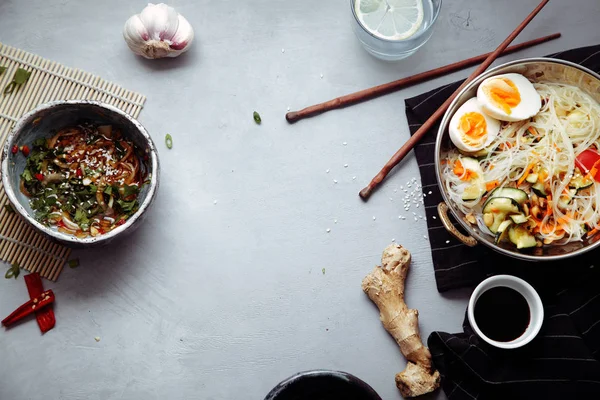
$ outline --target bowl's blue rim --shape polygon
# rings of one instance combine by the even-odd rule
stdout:
[[[330,377],[347,381],[362,388],[373,400],[381,400],[381,398],[371,386],[359,378],[349,373],[341,371],[321,369],[314,370],[311,370],[300,372],[289,377],[277,384],[267,395],[264,400],[277,400],[277,396],[279,396],[291,385],[303,379],[315,377]]]
[[[126,230],[133,225],[152,203],[155,197],[159,182],[160,168],[156,147],[152,139],[142,124],[130,115],[112,105],[98,101],[88,100],[59,100],[42,104],[22,116],[17,122],[7,137],[3,149],[1,170],[2,174],[2,182],[7,196],[14,209],[26,220],[41,232],[63,243],[82,244],[96,244],[108,241]],[[40,223],[27,212],[17,199],[13,188],[8,177],[8,166],[10,150],[21,129],[37,116],[39,112],[63,105],[90,105],[99,107],[118,114],[130,121],[146,139],[150,152],[152,167],[152,174],[148,193],[138,211],[128,219],[126,223],[105,234],[95,237],[80,238],[55,231]]]

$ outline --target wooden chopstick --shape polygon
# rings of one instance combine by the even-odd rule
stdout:
[[[482,62],[493,53],[490,52],[451,64],[417,74],[384,84],[339,97],[329,101],[307,107],[301,110],[288,112],[285,119],[290,123],[294,123],[302,119],[307,118],[332,110],[342,108],[388,94],[410,86],[473,66]],[[561,35],[559,32],[554,34],[542,37],[515,45],[507,48],[501,53],[501,57],[527,48],[559,38]]]
[[[542,9],[550,0],[543,0],[513,32],[500,44],[496,50],[489,55],[486,59],[463,83],[433,114],[397,152],[392,157],[372,180],[369,185],[360,191],[359,196],[366,201],[373,191],[385,178],[394,167],[401,162],[408,153],[422,138],[437,121],[441,118],[460,91],[471,81],[485,71]]]

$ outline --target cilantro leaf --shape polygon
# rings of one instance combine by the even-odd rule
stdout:
[[[33,178],[33,177],[29,169],[27,168],[26,168],[21,175],[22,178],[25,179],[26,182],[30,182]]]
[[[127,198],[132,195],[137,194],[139,191],[139,187],[135,185],[124,185],[121,192],[122,196],[120,197],[125,198]]]
[[[123,211],[127,213],[137,210],[138,204],[137,200],[129,201],[129,202],[121,200],[117,200],[117,202]]]

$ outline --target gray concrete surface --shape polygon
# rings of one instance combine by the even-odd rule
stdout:
[[[468,75],[462,71],[362,105],[327,114],[289,126],[284,119],[287,107],[298,108],[492,50],[537,5],[537,0],[486,1],[446,0],[432,40],[413,57],[398,63],[385,63],[372,58],[360,47],[351,30],[348,0],[173,1],[173,5],[191,22],[197,35],[193,50],[177,60],[146,61],[131,54],[120,35],[126,18],[144,8],[145,1],[0,0],[0,41],[103,77],[149,97],[140,119],[159,145],[163,169],[161,188],[155,206],[144,225],[129,239],[106,248],[73,253],[82,260],[79,269],[66,269],[57,283],[46,285],[57,293],[56,328],[42,337],[34,320],[0,334],[0,400],[43,399],[261,399],[279,381],[298,371],[317,368],[346,370],[364,379],[386,399],[400,399],[393,377],[406,363],[379,322],[377,310],[360,290],[360,281],[379,261],[381,251],[394,238],[415,256],[406,294],[410,306],[419,309],[423,337],[434,330],[457,331],[461,327],[468,290],[442,295],[436,291],[425,221],[399,220],[402,199],[392,190],[419,173],[412,155],[366,205],[356,194],[408,136],[403,99]],[[503,59],[533,56],[600,42],[598,0],[554,1],[550,3],[517,40],[522,41],[559,31],[563,38]],[[22,279],[0,282],[0,315],[5,316],[28,297]],[[173,136],[174,148],[168,151],[163,143],[166,132]],[[254,125],[252,111],[261,112],[262,126]],[[444,399],[441,392],[428,398]]]

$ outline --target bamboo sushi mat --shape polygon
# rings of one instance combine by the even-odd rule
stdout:
[[[77,69],[72,69],[30,53],[0,43],[0,65],[8,68],[0,77],[0,93],[12,79],[17,67],[32,71],[30,78],[19,90],[7,95],[0,94],[0,146],[3,146],[7,136],[15,122],[24,114],[40,104],[55,100],[87,99],[101,101],[112,105],[137,118],[146,100],[144,96],[124,89],[99,77]],[[6,210],[5,204],[10,204],[0,181],[0,260],[11,264],[16,263],[21,267],[32,272],[39,272],[41,276],[53,281],[57,279],[70,255],[71,249],[50,241],[36,231],[15,213]]]

